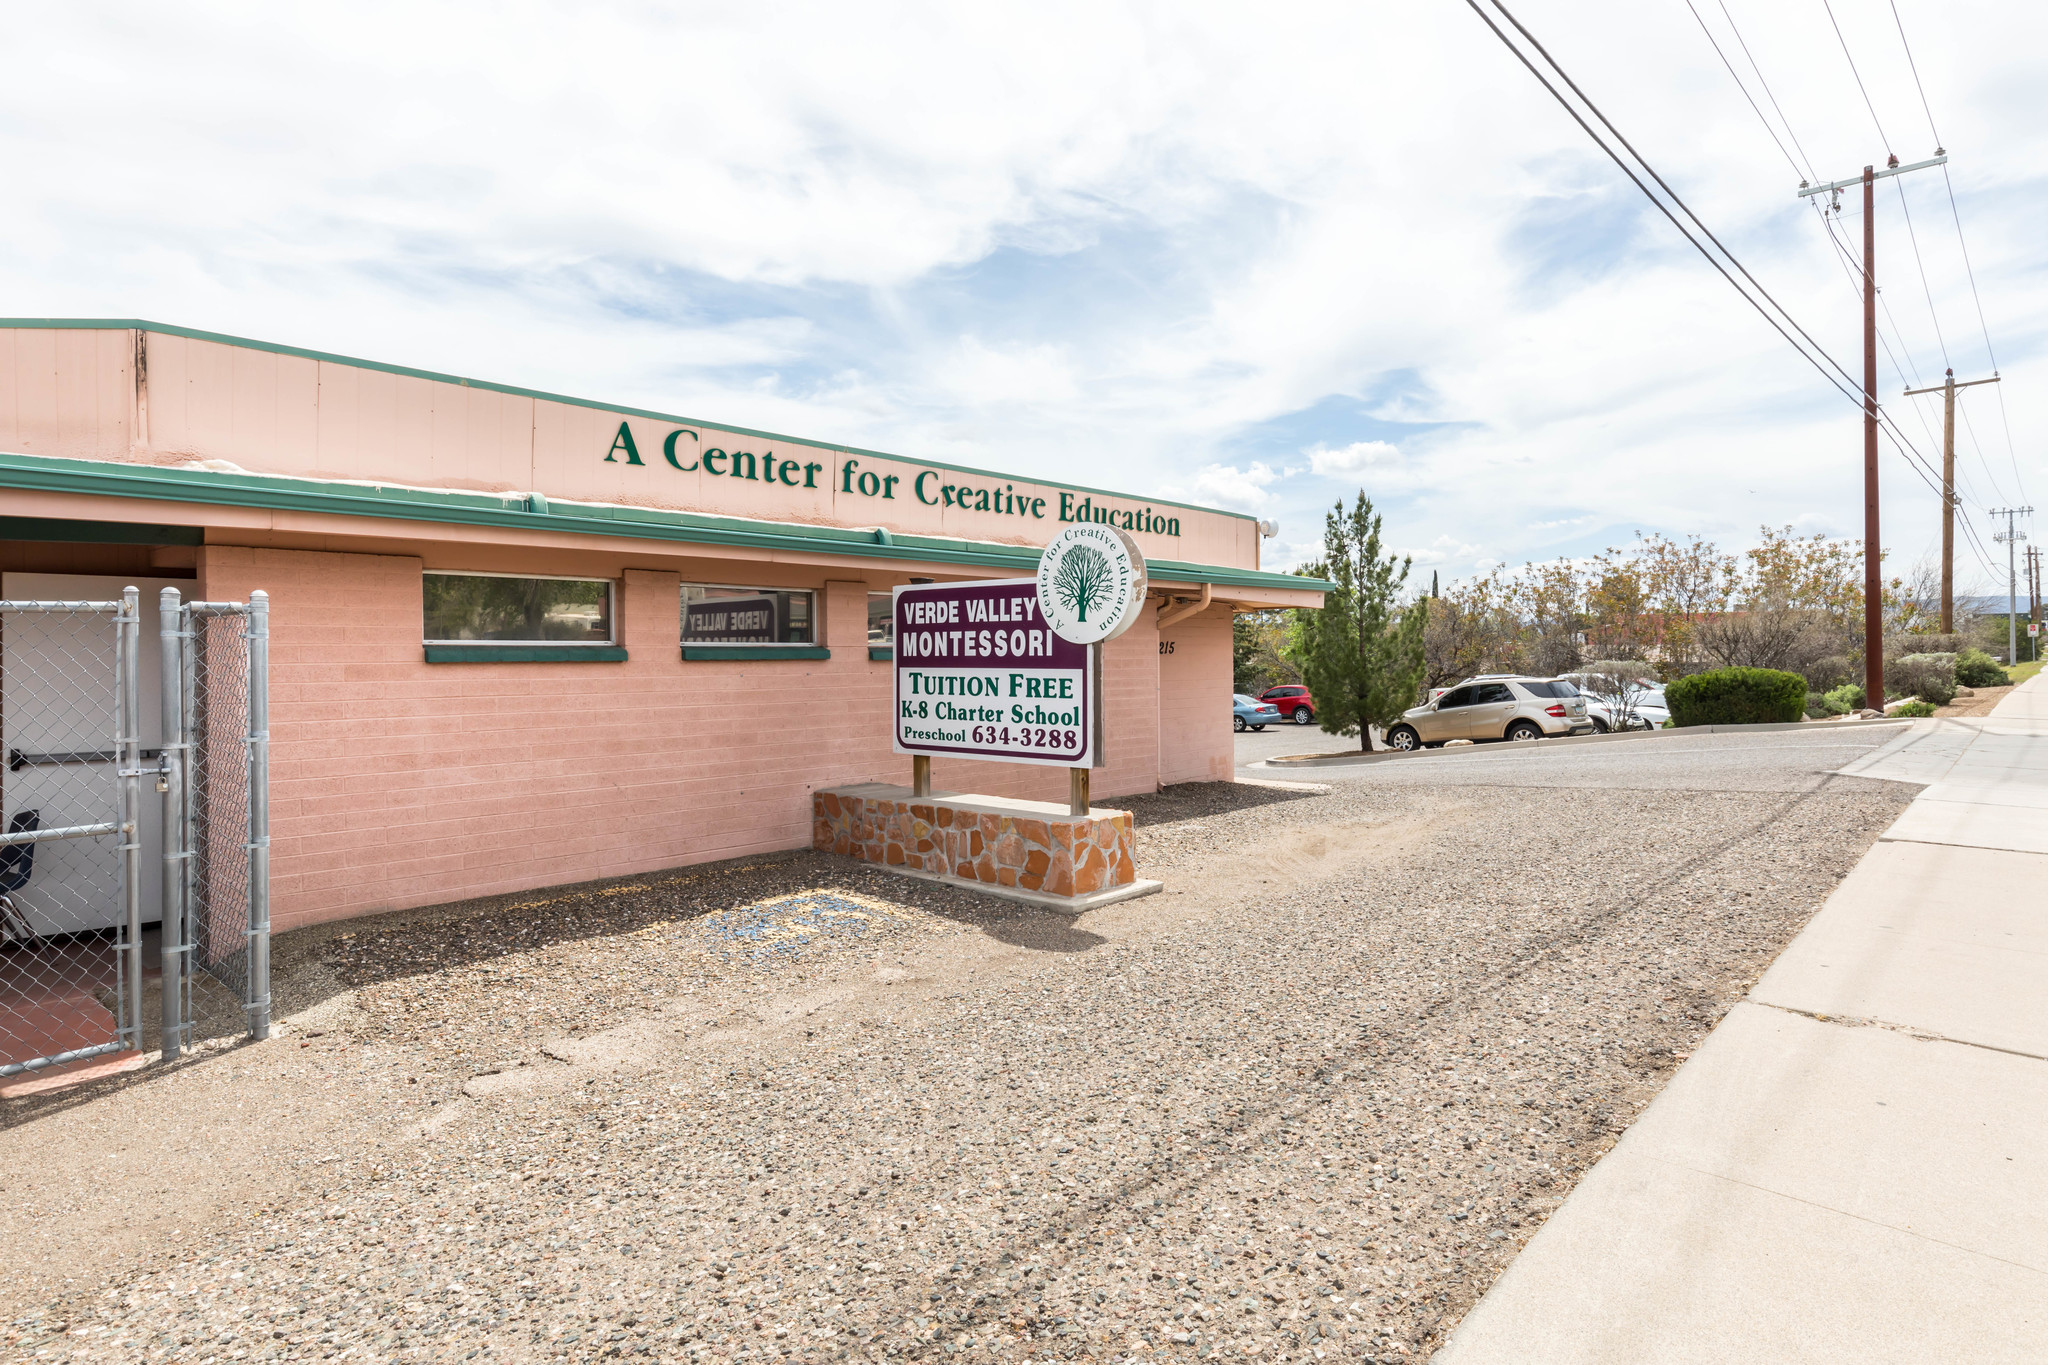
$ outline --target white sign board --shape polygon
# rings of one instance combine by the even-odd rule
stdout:
[[[1121,635],[1136,622],[1145,605],[1147,581],[1144,557],[1129,533],[1104,525],[1092,523],[1065,528],[1046,545],[1035,581],[1038,612],[1060,638],[1082,644],[1097,644]]]

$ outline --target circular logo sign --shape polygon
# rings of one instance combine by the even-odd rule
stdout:
[[[1145,602],[1147,578],[1143,554],[1129,533],[1102,524],[1085,524],[1063,529],[1044,549],[1036,577],[1038,611],[1056,636],[1074,643],[1092,644],[1120,636],[1136,622]]]

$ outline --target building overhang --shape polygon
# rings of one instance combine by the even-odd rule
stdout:
[[[490,533],[489,538],[558,547],[609,542],[654,542],[699,553],[726,550],[738,557],[835,565],[939,569],[965,576],[1025,576],[1036,570],[1040,550],[1034,546],[903,534],[887,530],[760,520],[542,497],[311,479],[243,472],[0,453],[0,489],[31,496],[2,512],[54,522],[198,523],[208,544],[277,543],[275,536],[434,539],[429,526]],[[1162,587],[1211,587],[1215,598],[1238,607],[1314,607],[1335,585],[1316,578],[1155,558],[1147,562],[1151,582]],[[179,506],[200,510],[179,516]]]

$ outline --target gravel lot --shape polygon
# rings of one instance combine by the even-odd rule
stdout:
[[[278,943],[279,1036],[66,1096],[11,1102],[0,1139],[12,1196],[0,1212],[6,1354],[37,1360],[706,1360],[1235,1358],[1421,1360],[1903,806],[1912,788],[1826,776],[1895,733],[1875,727],[1824,734],[1717,735],[1422,758],[1288,775],[1333,785],[1325,795],[1221,784],[1181,787],[1138,802],[1141,861],[1170,891],[1070,920],[799,853],[298,933]]]

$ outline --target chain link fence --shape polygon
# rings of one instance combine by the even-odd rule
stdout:
[[[162,984],[161,1046],[167,1060],[204,1037],[269,1033],[267,750],[267,597],[258,591],[248,603],[184,603],[168,588],[158,603],[160,664],[145,681],[138,595],[131,587],[120,602],[0,602],[0,949],[0,1078],[151,1046],[157,1029],[144,1027],[145,926],[156,926]]]
[[[261,1039],[269,1033],[267,765],[267,598],[258,591],[248,603],[179,603],[176,589],[165,589],[160,606],[163,637],[166,837],[164,859],[164,1048],[167,1058],[201,1038],[239,1030]]]
[[[0,1078],[138,1046],[142,964],[136,877],[143,834],[137,677],[138,605],[132,588],[122,602],[0,602],[0,858]]]

